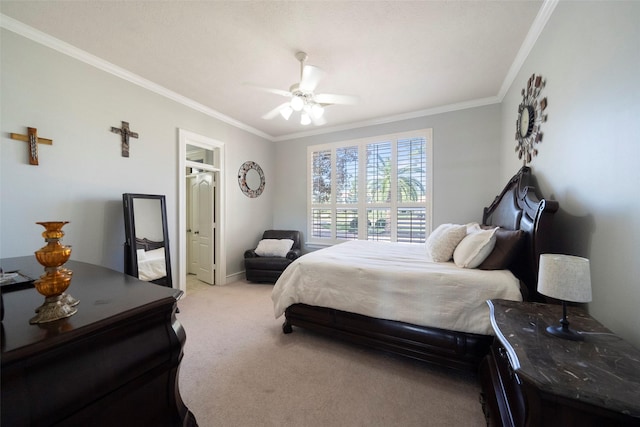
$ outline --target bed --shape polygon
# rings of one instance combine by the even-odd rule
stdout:
[[[378,349],[453,368],[476,371],[481,360],[487,354],[493,338],[489,324],[486,300],[496,298],[534,301],[541,299],[536,289],[539,254],[552,251],[552,222],[559,203],[543,198],[538,191],[530,168],[525,166],[512,177],[490,206],[483,209],[482,229],[499,228],[500,232],[518,234],[520,245],[506,268],[485,270],[458,267],[452,262],[428,263],[424,245],[404,245],[400,243],[379,243],[375,245],[365,241],[347,242],[304,255],[289,266],[275,285],[272,295],[276,317],[284,315],[283,333],[289,334],[296,326]],[[445,295],[446,288],[453,289],[461,304]],[[389,288],[388,283],[398,279],[400,283]],[[387,260],[379,260],[381,247]],[[429,272],[433,265],[437,263],[437,271]],[[403,294],[404,300],[396,300],[397,294]],[[424,286],[426,276],[430,277],[428,286]],[[454,285],[446,283],[452,276]],[[345,285],[341,281],[345,276],[348,281]],[[343,293],[345,288],[353,293]]]
[[[136,249],[138,272],[138,279],[145,281],[156,281],[167,276],[166,269],[164,241],[153,241],[146,238],[136,238]]]

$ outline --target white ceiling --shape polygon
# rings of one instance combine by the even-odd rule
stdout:
[[[212,114],[235,122],[257,134],[276,140],[453,109],[499,102],[544,23],[543,1],[183,1],[2,1],[0,5],[4,28],[32,28],[90,54],[211,110]],[[326,108],[327,124],[321,127],[301,126],[297,118],[265,120],[260,117],[286,100],[281,96],[253,89],[245,83],[286,90],[299,80],[300,66],[294,56],[300,50],[309,54],[308,63],[328,72],[315,92],[357,95],[361,100],[357,106],[332,105]]]

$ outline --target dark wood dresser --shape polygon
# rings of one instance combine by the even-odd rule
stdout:
[[[585,341],[579,342],[566,340],[549,335],[546,331],[546,326],[557,324],[562,316],[562,307],[557,305],[499,300],[490,300],[489,304],[491,311],[491,320],[496,336],[490,352],[480,367],[483,407],[489,425],[498,426],[640,426],[640,351],[611,332],[579,308],[569,307],[568,314],[572,329],[585,332]]]
[[[29,325],[29,320],[44,299],[27,281],[20,286],[2,285],[3,312],[1,346],[1,426],[197,426],[195,418],[181,400],[178,385],[178,372],[186,336],[175,316],[176,302],[182,291],[147,283],[110,269],[70,260],[65,266],[74,272],[67,293],[80,300],[77,313],[68,318],[37,325]],[[36,280],[43,272],[43,268],[32,256],[0,260],[4,272],[17,271]]]

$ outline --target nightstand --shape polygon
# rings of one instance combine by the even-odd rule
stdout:
[[[571,307],[569,313],[570,327],[585,333],[585,341],[580,342],[561,339],[548,334],[545,330],[548,325],[556,324],[562,316],[562,307],[557,305],[499,300],[490,300],[491,321],[496,337],[489,353],[481,365],[479,375],[483,391],[482,402],[488,425],[501,426],[609,426],[628,425],[640,426],[640,351],[611,332],[579,308]]]

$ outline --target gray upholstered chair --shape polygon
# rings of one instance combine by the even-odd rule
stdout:
[[[244,255],[246,278],[248,281],[257,282],[275,283],[287,266],[296,259],[301,256],[300,232],[293,230],[268,230],[263,233],[262,239],[290,239],[294,242],[291,248],[286,255],[282,257],[270,256],[260,256],[256,254],[255,249],[250,249],[245,251]]]

